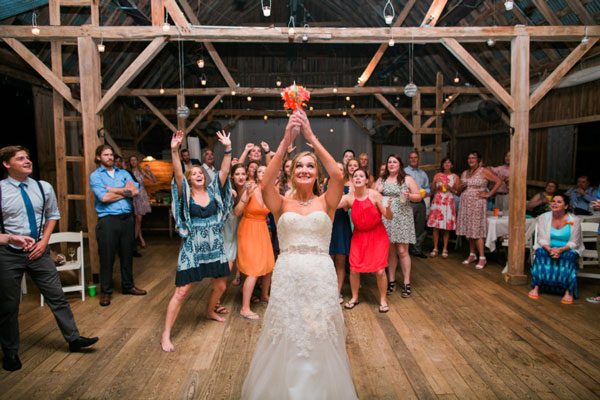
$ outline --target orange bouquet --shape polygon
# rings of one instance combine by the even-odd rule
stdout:
[[[284,101],[284,109],[290,109],[294,111],[302,108],[302,107],[306,108],[307,106],[305,102],[310,99],[310,94],[308,90],[301,86],[297,86],[294,82],[294,84],[283,89],[281,96]]]

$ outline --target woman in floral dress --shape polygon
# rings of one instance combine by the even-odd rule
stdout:
[[[439,229],[444,230],[443,237],[443,244],[442,257],[447,259],[448,255],[447,247],[451,229],[456,230],[456,216],[453,193],[456,193],[456,185],[459,179],[457,175],[452,172],[453,162],[448,156],[441,161],[441,172],[436,174],[433,179],[432,189],[434,193],[427,224],[428,226],[433,228],[433,241],[434,247],[429,256],[434,257],[438,254]]]
[[[475,269],[483,269],[486,265],[486,258],[484,254],[484,239],[487,234],[487,199],[495,194],[501,184],[501,180],[488,168],[481,166],[481,156],[477,151],[473,151],[468,154],[467,162],[469,168],[462,173],[458,186],[458,193],[461,193],[457,225],[457,235],[464,235],[469,239],[470,253],[467,259],[462,262],[464,265],[469,264],[477,260],[476,249],[479,253],[479,260]],[[490,192],[485,192],[489,182],[495,184]]]

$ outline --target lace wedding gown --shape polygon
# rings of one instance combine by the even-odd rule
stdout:
[[[291,212],[282,213],[277,226],[281,250],[273,274],[270,300],[265,315],[260,338],[242,389],[242,399],[357,399],[351,375],[349,362],[345,346],[345,327],[337,292],[337,280],[334,266],[328,253],[332,226],[329,216],[323,210],[304,216]]]

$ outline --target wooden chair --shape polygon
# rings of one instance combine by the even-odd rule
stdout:
[[[49,241],[50,245],[57,243],[78,243],[75,260],[66,262],[65,264],[57,267],[57,271],[79,270],[79,282],[77,285],[63,286],[63,291],[68,292],[81,291],[81,295],[82,301],[85,301],[85,286],[84,269],[83,232],[61,232],[52,234]],[[43,308],[44,302],[44,298],[41,294],[41,305]]]
[[[600,274],[596,273],[581,272],[587,266],[594,267],[598,267],[598,253],[595,245],[597,240],[596,237],[598,233],[599,223],[597,222],[581,222],[581,230],[583,238],[583,243],[592,243],[591,249],[585,249],[579,260],[580,273],[578,272],[577,276],[591,278],[600,279]]]

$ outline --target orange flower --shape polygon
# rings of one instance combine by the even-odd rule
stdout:
[[[567,224],[573,226],[574,222],[573,224],[573,221],[565,221],[564,225],[566,226]]]
[[[290,86],[283,89],[281,96],[284,101],[284,109],[291,109],[294,111],[302,107],[306,108],[307,106],[305,102],[310,99],[310,93],[306,89],[301,86],[297,86],[294,82],[294,84]]]

